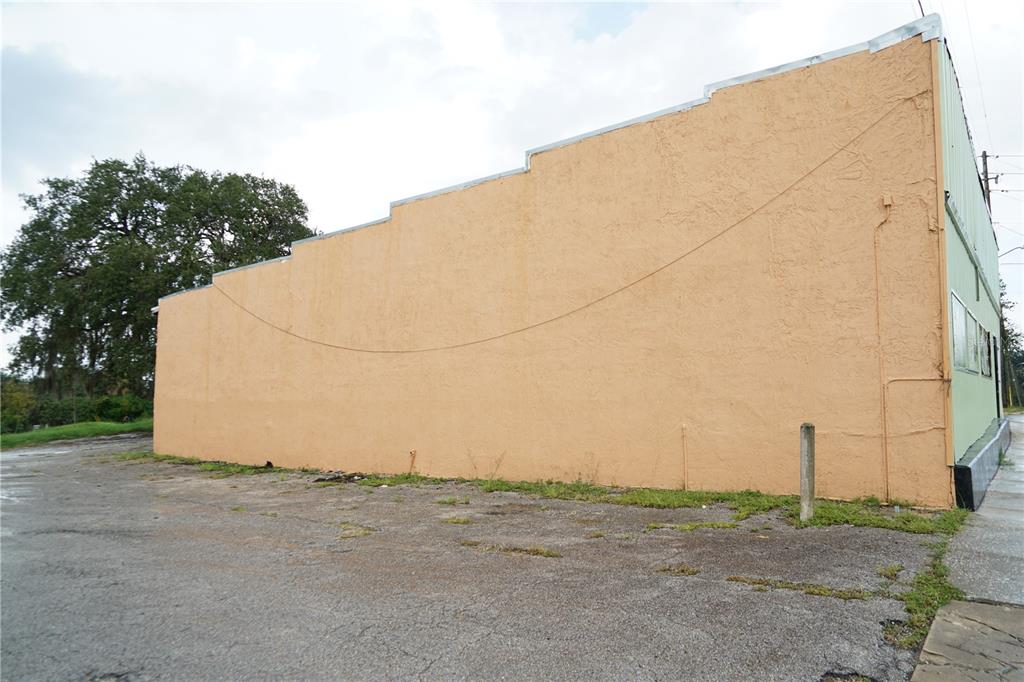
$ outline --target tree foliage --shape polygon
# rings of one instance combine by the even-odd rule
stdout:
[[[1010,406],[1014,405],[1018,406],[1022,405],[1021,381],[1024,376],[1024,334],[1014,326],[1007,316],[1007,312],[1015,307],[1015,303],[1006,297],[1005,283],[1000,281],[1001,328],[1001,346],[1003,353],[1003,374],[1002,381],[1004,405]]]
[[[214,272],[288,254],[291,242],[315,234],[307,226],[307,207],[291,186],[251,175],[209,173],[189,167],[157,167],[140,155],[130,161],[108,160],[95,162],[80,178],[45,179],[42,194],[21,197],[31,215],[9,247],[0,256],[0,281],[4,294],[0,309],[5,328],[23,333],[12,349],[11,372],[34,378],[43,391],[57,395],[131,392],[143,396],[152,394],[157,320],[150,310],[162,295],[208,283]]]

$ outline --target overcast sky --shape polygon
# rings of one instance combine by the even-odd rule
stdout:
[[[921,16],[915,0],[869,3],[818,2],[662,4],[189,4],[4,4],[2,10],[2,246],[10,242],[25,217],[18,194],[38,192],[40,177],[78,175],[94,159],[127,158],[141,151],[159,165],[187,164],[208,170],[251,172],[293,184],[310,207],[310,226],[329,231],[387,216],[390,201],[523,165],[524,150],[699,97],[704,84],[864,41]],[[978,150],[1005,155],[993,161],[993,169],[1007,172],[997,187],[1024,189],[1022,70],[1024,56],[1024,2],[923,0],[924,10],[942,15]],[[1001,252],[1024,243],[1024,192],[997,193],[992,206]],[[1002,276],[1019,305],[1013,318],[1024,329],[1024,249],[1003,257]],[[4,335],[0,363],[6,364],[12,335]]]

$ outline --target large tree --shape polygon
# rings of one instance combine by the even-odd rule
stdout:
[[[5,328],[22,332],[12,350],[11,371],[36,378],[38,386],[57,395],[126,391],[148,396],[152,392],[156,336],[152,307],[161,296],[209,282],[214,272],[288,254],[291,242],[315,234],[307,226],[307,207],[291,186],[251,175],[209,173],[189,167],[157,167],[140,155],[129,162],[115,160],[97,161],[79,178],[47,179],[42,194],[21,197],[31,215],[9,247],[0,254],[0,284],[4,293],[0,308]]]

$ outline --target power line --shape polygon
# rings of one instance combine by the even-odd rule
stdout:
[[[752,218],[775,201],[789,192],[868,133],[895,111],[901,105],[929,91],[925,90],[899,100],[880,116],[845,143],[839,146],[814,166],[795,179],[787,186],[718,232],[655,269],[592,300],[555,316],[518,328],[485,337],[459,343],[417,348],[375,348],[348,346],[328,342],[304,336],[278,325],[247,308],[214,282],[211,287],[218,292],[243,312],[272,329],[302,341],[339,350],[372,354],[408,354],[460,349],[493,341],[519,334],[563,319],[596,305],[656,275],[683,260]]]
[[[984,93],[976,51],[972,28],[969,16],[966,0],[962,0],[963,9],[968,27],[968,32],[970,40],[980,95],[982,107],[990,149],[992,146],[992,140],[990,127],[988,119]]]
[[[1011,167],[1016,168],[1024,172],[1024,166],[1008,161],[1001,161]],[[1001,158],[1001,155],[990,155],[988,158],[991,160],[996,160]]]
[[[1024,233],[1019,232],[1004,225],[994,223],[999,227],[1011,233],[1019,236],[1024,237]]]

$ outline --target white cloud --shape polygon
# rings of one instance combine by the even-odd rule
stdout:
[[[3,5],[3,46],[18,51],[4,62],[3,218],[0,243],[10,242],[23,216],[12,196],[37,190],[37,178],[75,174],[89,158],[127,157],[141,150],[160,164],[184,163],[209,169],[254,172],[294,184],[310,206],[311,224],[329,231],[384,216],[392,200],[523,165],[524,150],[701,96],[703,84],[863,41],[916,18],[915,1],[872,3],[821,2],[658,4],[622,7],[569,4],[163,4]],[[952,0],[923,0],[927,10],[943,12],[976,140],[998,154],[1024,153],[1021,120],[1022,10],[1018,2],[970,2],[970,31],[964,5]],[[996,196],[993,214],[1009,224],[997,232],[1004,249],[1024,241],[1024,192]],[[1004,274],[1024,327],[1024,266],[1007,266]],[[1024,187],[1024,176],[1006,176],[1000,187]],[[9,81],[9,64],[31,76]],[[7,97],[18,82],[20,102]]]

